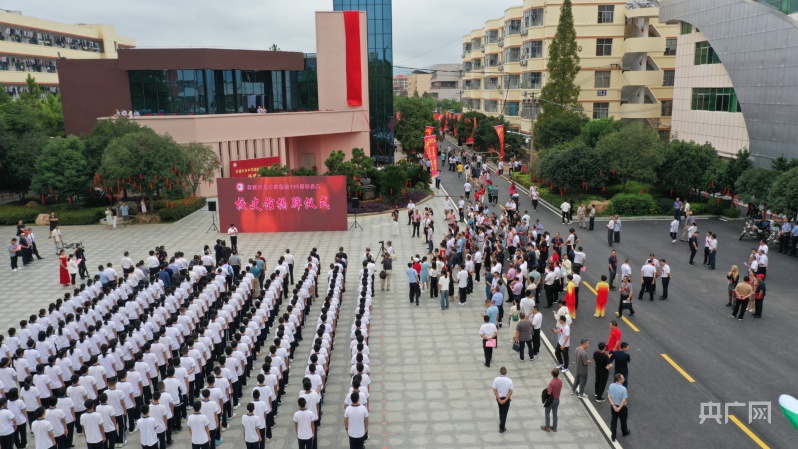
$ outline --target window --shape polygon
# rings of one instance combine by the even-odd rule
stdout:
[[[538,58],[542,58],[542,50],[543,46],[542,41],[529,41],[523,43],[522,59]]]
[[[512,47],[510,48],[506,48],[504,52],[504,63],[517,62],[520,60],[521,51],[521,47]]]
[[[499,38],[499,34],[498,30],[490,30],[486,32],[485,40],[486,40],[485,44],[493,44],[498,42]]]
[[[483,109],[487,112],[498,112],[498,101],[496,100],[485,100],[484,103],[485,108]]]
[[[598,38],[596,46],[596,56],[612,56],[612,38]]]
[[[541,26],[543,25],[543,8],[534,8],[528,10],[524,12],[524,28],[527,28]]]
[[[606,88],[610,87],[611,71],[596,71],[594,77],[595,75],[595,86],[593,87],[600,88]]]
[[[499,89],[500,87],[499,79],[500,78],[496,77],[485,78],[485,90],[492,90]]]
[[[685,22],[681,22],[681,35],[691,34],[692,30],[692,25],[689,23]]]
[[[482,42],[480,38],[474,38],[472,41],[471,46],[473,50],[477,50],[481,48],[482,46]]]
[[[534,103],[530,101],[525,101],[521,114],[522,119],[530,120],[537,117],[540,113],[540,103]]]
[[[663,86],[674,86],[675,74],[675,70],[664,70],[663,73]]]
[[[514,101],[512,102],[506,102],[505,104],[504,111],[504,115],[509,116],[519,116],[520,102]]]
[[[593,119],[607,118],[609,114],[609,102],[597,102],[593,104]]]
[[[468,53],[471,52],[471,48],[472,48],[470,41],[469,43],[464,43],[463,46],[463,51],[464,53]]]
[[[598,5],[598,23],[614,23],[614,5]]]
[[[521,19],[515,19],[505,22],[504,36],[519,34],[520,32],[522,23]]]
[[[661,116],[665,117],[669,117],[672,116],[673,101],[671,100],[663,100],[661,103]]]
[[[725,112],[742,112],[741,107],[738,101],[734,88],[692,88],[691,110],[696,110]]]
[[[676,56],[677,40],[676,38],[666,38],[665,53],[666,56]]]
[[[758,2],[768,6],[781,12],[785,14],[792,14],[798,11],[798,0],[757,0]]]
[[[524,72],[522,82],[522,88],[527,89],[541,89],[542,72]]]
[[[499,65],[500,63],[498,54],[489,54],[491,55],[486,55],[485,60],[485,67],[494,67]]]
[[[695,42],[695,50],[694,65],[712,64],[716,64],[720,63],[720,60],[709,42],[705,41],[700,42]]]
[[[520,89],[520,74],[510,74],[504,76],[504,82],[507,89]]]

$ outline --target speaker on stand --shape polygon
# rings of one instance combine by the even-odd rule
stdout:
[[[352,224],[349,228],[350,231],[354,228],[359,228],[362,232],[363,230],[362,226],[358,223],[357,219],[357,215],[360,204],[360,199],[356,197],[354,197],[350,199],[350,203],[354,213],[354,221]]]
[[[216,201],[207,201],[208,210],[212,215],[212,223],[209,227],[206,233],[209,233],[212,229],[217,233],[221,232],[220,231],[216,223],[216,219],[217,203]]]

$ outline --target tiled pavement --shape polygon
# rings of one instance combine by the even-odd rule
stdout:
[[[370,339],[372,378],[370,405],[370,437],[367,448],[484,448],[500,446],[507,449],[535,447],[558,448],[606,448],[608,444],[578,400],[566,393],[561,399],[559,433],[542,433],[543,409],[538,400],[555,364],[544,348],[538,361],[520,362],[512,350],[508,331],[500,332],[500,343],[490,368],[484,367],[478,330],[481,322],[483,288],[477,288],[466,306],[441,310],[436,300],[423,293],[421,307],[411,306],[407,300],[409,290],[402,265],[413,255],[427,250],[422,239],[410,238],[410,228],[401,223],[399,237],[391,237],[390,218],[386,215],[357,217],[365,231],[333,232],[317,235],[307,233],[249,234],[239,236],[239,253],[246,257],[263,250],[270,268],[287,247],[298,257],[307,255],[312,247],[317,247],[323,263],[328,263],[341,245],[356,264],[368,245],[375,253],[380,240],[392,240],[398,254],[390,293],[377,291],[372,316]],[[90,267],[110,261],[116,265],[126,249],[134,260],[144,259],[148,250],[162,244],[170,252],[182,249],[188,255],[199,254],[204,244],[212,245],[218,235],[205,232],[210,224],[210,213],[203,209],[175,224],[137,225],[110,231],[98,226],[72,226],[62,229],[67,242],[83,241]],[[68,289],[58,286],[58,264],[45,228],[34,227],[42,256],[46,258],[15,273],[6,268],[0,271],[0,328],[3,332],[62,295]],[[348,389],[349,356],[339,350],[333,354],[323,410],[323,426],[319,431],[319,448],[347,448],[347,438],[342,424],[344,395]],[[291,421],[305,361],[310,342],[306,340],[300,344],[288,389],[276,421],[273,441],[266,447],[294,449],[296,436]],[[498,434],[498,412],[490,385],[500,366],[506,366],[516,386],[505,434]],[[240,423],[236,417],[222,447],[244,447]],[[348,329],[353,319],[352,295],[346,294],[338,324]],[[175,437],[174,449],[190,448],[186,430]],[[443,211],[441,199],[422,204],[433,208],[440,224]],[[2,233],[10,240],[16,228],[2,226]],[[128,447],[138,447],[138,432],[130,437]],[[543,329],[551,328],[552,319],[545,313]],[[315,306],[308,317],[315,322],[319,312]],[[348,347],[348,331],[338,336],[345,339],[343,348]],[[77,447],[85,447],[84,439],[77,438]]]

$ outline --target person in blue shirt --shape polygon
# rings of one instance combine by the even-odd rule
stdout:
[[[485,301],[486,310],[483,316],[489,317],[489,322],[495,325],[498,325],[497,320],[499,313],[499,308],[490,300]]]
[[[410,290],[409,288],[409,299],[411,304],[413,303],[415,297],[415,303],[418,307],[419,303],[420,293],[419,276],[418,272],[414,269],[412,263],[407,263],[407,268],[408,266],[407,273]]]
[[[503,304],[504,302],[504,295],[502,292],[503,281],[498,281],[491,298],[492,303],[497,307],[498,311],[498,317],[499,321],[498,326],[500,327],[502,326],[501,321],[503,320],[504,314]]]
[[[792,237],[790,242],[789,253],[790,256],[796,256],[796,245],[798,245],[798,221],[796,221],[793,226],[791,231]]]
[[[626,406],[628,399],[628,395],[627,388],[623,385],[626,377],[622,374],[616,374],[614,383],[609,386],[608,392],[608,396],[611,406],[611,439],[614,443],[616,439],[616,432],[618,419],[620,418],[622,435],[627,437],[630,433],[627,426],[628,410]]]
[[[788,254],[789,244],[791,237],[792,226],[788,220],[782,219],[781,232],[779,239],[779,252],[784,254]]]
[[[172,284],[170,275],[166,270],[162,268],[158,273],[158,277],[163,283],[165,289],[170,288]]]
[[[99,276],[99,280],[102,286],[105,287],[108,285],[109,281],[107,276],[104,271],[104,267],[101,265],[98,266],[98,271],[95,276]]]

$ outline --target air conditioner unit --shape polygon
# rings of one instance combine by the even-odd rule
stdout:
[[[527,36],[528,34],[528,29],[523,29],[522,31],[521,29],[520,35],[523,36]]]
[[[503,40],[501,40],[498,42],[498,46],[500,47],[503,47],[504,45]]]
[[[484,53],[485,53],[485,47],[483,47],[485,46],[481,47],[481,52]]]
[[[503,94],[503,89],[499,88],[501,89],[498,89],[498,93],[501,94]]]
[[[522,59],[520,62],[521,67],[522,66],[526,66],[528,65],[528,61],[526,59]]]
[[[461,56],[461,59],[465,59],[466,54],[464,52]]]

